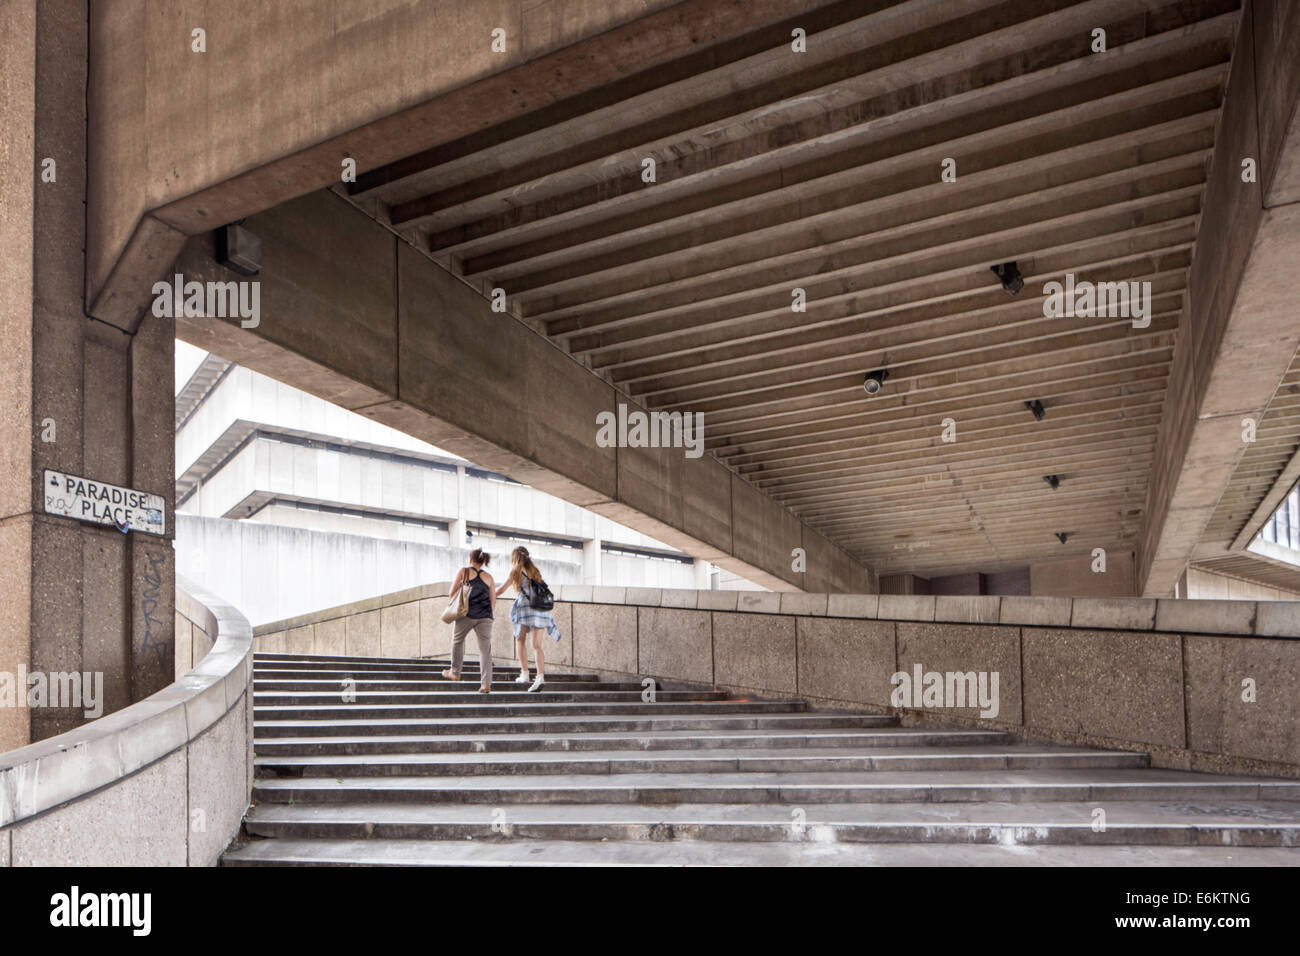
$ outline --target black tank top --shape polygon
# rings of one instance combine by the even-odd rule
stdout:
[[[493,618],[490,597],[490,587],[482,577],[481,572],[477,572],[472,568],[466,568],[467,575],[475,572],[475,577],[469,581],[469,593],[467,601],[468,608],[466,616],[471,619]]]

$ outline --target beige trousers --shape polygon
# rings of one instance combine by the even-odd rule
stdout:
[[[493,618],[480,618],[476,619],[465,617],[454,622],[452,645],[452,663],[451,670],[458,675],[461,674],[464,657],[465,638],[471,630],[475,632],[478,644],[481,675],[481,685],[490,685],[492,678],[492,666],[491,647]]]

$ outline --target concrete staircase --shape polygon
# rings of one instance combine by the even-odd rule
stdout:
[[[255,661],[255,789],[242,840],[224,854],[223,865],[977,864],[1300,864],[1300,781],[1214,776],[1150,768],[1145,754],[1013,743],[1000,731],[903,728],[890,716],[814,711],[805,702],[735,699],[719,691],[657,691],[654,702],[643,701],[640,683],[609,683],[587,674],[551,674],[542,693],[528,694],[511,681],[517,671],[498,665],[492,695],[479,695],[477,666],[467,666],[459,684],[439,676],[447,662],[257,654]],[[355,701],[343,702],[344,678],[355,679]]]

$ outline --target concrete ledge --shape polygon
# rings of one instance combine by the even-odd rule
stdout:
[[[1090,599],[1074,599],[1071,626],[1077,628],[1113,629],[1122,630],[1152,630],[1155,625],[1156,599],[1123,599],[1094,598]]]
[[[144,700],[64,734],[0,755],[0,839],[9,840],[13,864],[58,865],[109,865],[137,842],[141,845],[125,855],[132,860],[211,866],[237,831],[251,793],[251,729],[247,720],[248,690],[252,677],[253,633],[245,618],[235,609],[190,583],[178,580],[176,607],[183,618],[216,638],[209,653],[181,679]],[[190,747],[200,747],[204,756],[202,795],[192,791],[199,778],[183,751]],[[204,811],[204,828],[193,828],[188,817],[191,808]],[[141,785],[147,775],[153,784]]]
[[[997,596],[936,596],[934,621],[945,622],[1000,623],[1000,606],[1001,598]]]
[[[1067,597],[1044,597],[1006,596],[1001,599],[1000,610],[1000,623],[1018,625],[1069,627],[1072,614],[1072,599]]]
[[[883,595],[879,595],[878,614],[879,619],[907,621],[935,621],[936,597],[926,595]]]

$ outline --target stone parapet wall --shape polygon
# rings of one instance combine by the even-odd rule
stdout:
[[[237,832],[249,802],[252,779],[252,631],[242,614],[196,587],[178,579],[176,593],[178,680],[143,700],[63,734],[0,755],[0,866],[213,865]],[[184,664],[198,657],[192,669]]]

